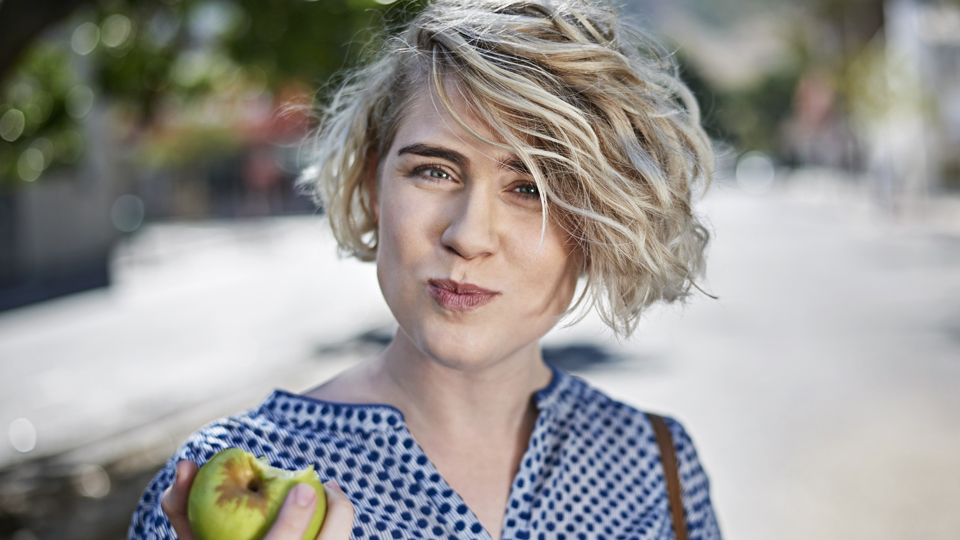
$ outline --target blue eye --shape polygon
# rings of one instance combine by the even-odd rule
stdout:
[[[437,164],[426,164],[415,167],[410,174],[433,180],[451,180],[453,179],[452,175],[444,170],[443,167]]]
[[[529,183],[531,184],[523,184],[518,186],[514,188],[514,191],[524,196],[532,196],[539,197],[539,190],[535,184]]]

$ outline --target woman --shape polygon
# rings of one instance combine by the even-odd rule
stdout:
[[[380,288],[400,327],[382,354],[299,396],[277,391],[257,409],[213,423],[191,437],[147,489],[131,524],[130,538],[192,538],[185,515],[187,493],[198,466],[224,447],[239,446],[290,470],[313,464],[327,483],[330,508],[320,539],[373,538],[673,538],[674,530],[663,467],[652,425],[645,415],[544,364],[537,340],[578,306],[596,308],[617,335],[630,335],[642,310],[656,301],[683,298],[701,271],[706,234],[691,210],[692,189],[708,180],[713,157],[693,100],[665,57],[640,48],[611,9],[585,1],[437,0],[385,47],[379,58],[340,88],[325,116],[317,146],[317,168],[304,176],[323,202],[341,249],[363,260],[376,261]],[[683,427],[670,419],[682,487],[682,519],[690,538],[720,538],[704,473]],[[300,539],[312,514],[312,490],[293,490],[269,539]]]

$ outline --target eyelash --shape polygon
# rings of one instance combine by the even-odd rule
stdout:
[[[513,186],[513,192],[517,194],[522,197],[540,200],[540,195],[539,190],[536,184],[532,183],[524,183]],[[519,189],[529,189],[533,191],[530,193],[526,192],[522,192],[516,191]]]
[[[441,164],[425,164],[415,167],[411,172],[412,175],[422,175],[431,180],[452,180],[453,176],[445,170]],[[531,182],[525,182],[514,185],[511,191],[522,198],[535,199],[539,200],[540,196],[538,188],[536,184]],[[428,174],[433,171],[436,171],[446,175],[447,178],[437,178]],[[519,189],[528,189],[533,192],[520,192]]]
[[[452,179],[452,175],[444,170],[443,166],[438,164],[425,164],[416,167],[411,172],[412,175],[423,175],[432,180],[445,180]],[[445,174],[448,178],[438,178],[424,174],[433,171],[437,171]]]

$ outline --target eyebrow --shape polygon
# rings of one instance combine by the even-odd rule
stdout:
[[[403,147],[398,150],[397,155],[410,154],[426,157],[443,159],[455,164],[460,167],[465,167],[469,160],[464,154],[444,147],[420,143]],[[523,174],[530,174],[529,170],[519,158],[513,156],[498,163],[498,168],[510,170]]]
[[[466,156],[453,150],[441,147],[424,144],[414,144],[400,148],[396,155],[411,154],[426,157],[445,159],[463,168],[467,164],[468,160]]]
[[[527,175],[531,174],[529,170],[522,160],[516,157],[511,157],[511,158],[504,160],[499,163],[499,168],[504,169],[510,170],[522,174]]]

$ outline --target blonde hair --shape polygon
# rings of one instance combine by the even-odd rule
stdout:
[[[430,83],[451,116],[471,134],[516,154],[532,175],[540,191],[546,220],[548,211],[573,236],[583,254],[585,287],[574,306],[596,307],[603,321],[619,336],[631,335],[643,310],[657,300],[672,301],[686,297],[703,270],[708,233],[692,211],[693,190],[708,184],[714,160],[709,140],[701,127],[696,102],[679,78],[672,58],[618,18],[612,7],[587,0],[435,0],[400,33],[386,40],[378,56],[367,66],[350,74],[325,109],[315,142],[314,164],[301,179],[324,207],[341,250],[367,262],[376,258],[377,232],[368,183],[378,156],[385,156],[416,90]],[[489,141],[470,129],[453,109],[444,81],[455,80],[470,109],[501,140]]]

